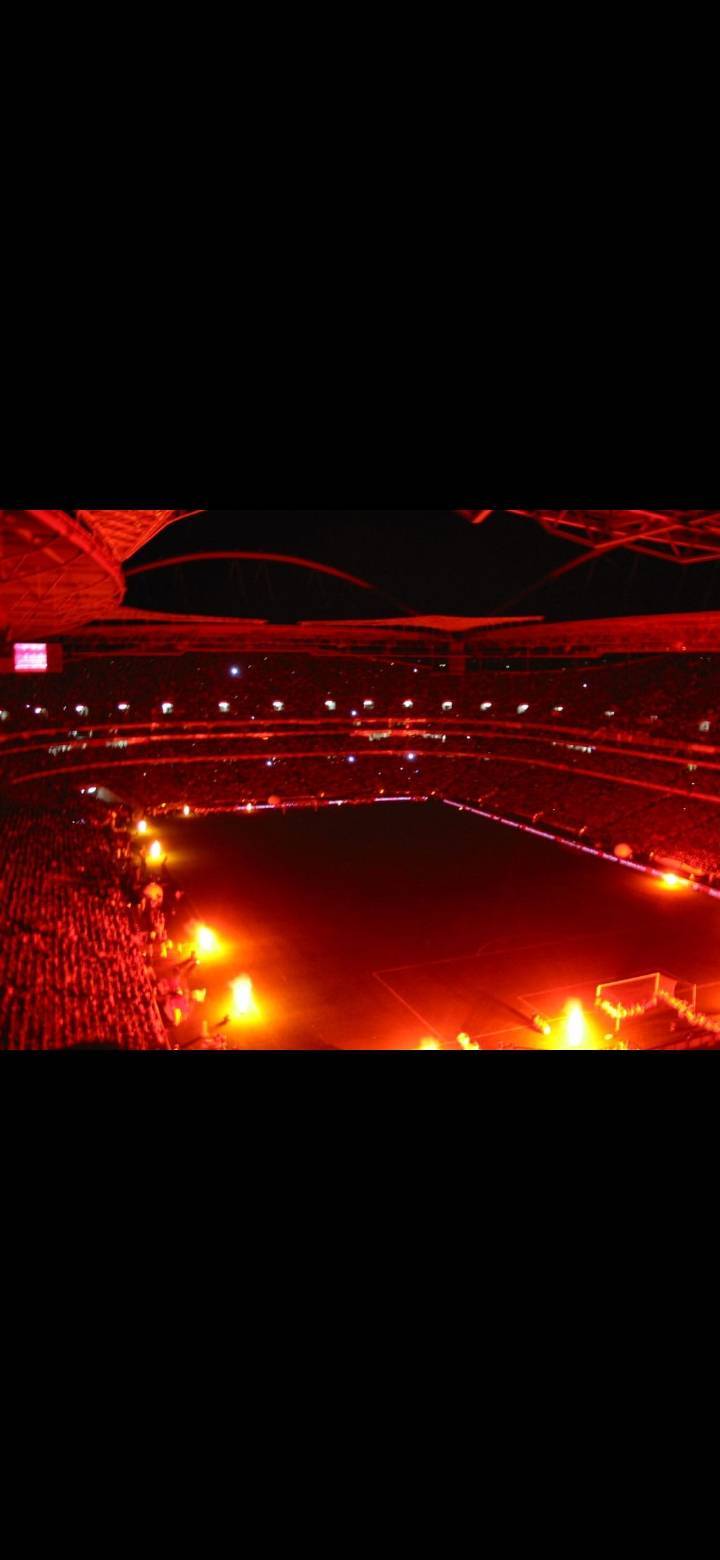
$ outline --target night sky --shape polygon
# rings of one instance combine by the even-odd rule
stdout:
[[[720,564],[681,566],[621,550],[589,563],[548,586],[541,584],[548,574],[579,555],[580,549],[548,535],[537,522],[498,510],[482,526],[473,526],[450,510],[262,510],[212,511],[173,524],[134,559],[133,564],[192,552],[240,549],[287,554],[333,566],[372,583],[372,593],[333,579],[286,566],[217,561],[167,571],[130,581],[126,604],[157,610],[260,617],[282,622],[306,618],[398,616],[406,613],[480,616],[497,614],[540,615],[552,620],[714,609],[720,607]]]

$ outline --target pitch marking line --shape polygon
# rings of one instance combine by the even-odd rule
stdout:
[[[444,1043],[442,1034],[433,1025],[428,1023],[423,1016],[383,979],[382,975],[378,972],[373,972],[373,977],[381,983],[390,994],[403,1005],[407,1008],[423,1027],[426,1033],[430,1033]]]

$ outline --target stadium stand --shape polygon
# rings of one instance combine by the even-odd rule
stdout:
[[[644,655],[538,664],[530,655],[466,657],[455,671],[440,656],[414,659],[389,633],[384,655],[319,654],[211,653],[153,657],[70,653],[57,676],[0,677],[0,794],[4,810],[0,856],[0,1033],[5,1047],[47,1048],[95,1043],[131,1048],[167,1047],[173,1004],[159,984],[156,954],[163,926],[142,904],[145,883],[129,838],[111,819],[111,809],[155,815],[188,807],[195,812],[444,797],[612,853],[622,840],[637,861],[660,866],[670,860],[707,888],[720,882],[720,666],[715,655]]]
[[[130,894],[133,880],[129,843],[101,821],[44,810],[18,809],[0,816],[0,1034],[7,1049],[40,1049],[106,1045],[122,1049],[166,1048],[168,1043],[155,998],[147,953],[148,937],[133,920]]]

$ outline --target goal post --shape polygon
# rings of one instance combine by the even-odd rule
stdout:
[[[654,1009],[663,998],[681,1000],[688,1003],[694,1008],[696,1003],[697,987],[688,981],[683,981],[664,972],[655,971],[647,974],[618,981],[602,983],[596,989],[595,1005],[599,1007],[606,1002],[612,1009],[624,1009],[627,1014],[637,1008]],[[614,1017],[615,1031],[619,1031],[622,1017],[618,1015]]]

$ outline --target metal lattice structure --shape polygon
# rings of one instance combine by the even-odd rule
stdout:
[[[563,539],[599,552],[621,547],[680,564],[711,562],[720,559],[720,510],[674,510],[656,511],[640,509],[606,510],[569,510],[516,511],[538,519],[547,531]]]
[[[625,548],[654,557],[680,564],[711,562],[720,560],[720,511],[697,509],[546,509],[509,511],[536,520],[551,534],[589,550],[591,556],[618,548]],[[460,514],[475,524],[481,524],[493,511],[461,510]]]
[[[169,510],[0,510],[0,634],[10,640],[46,638],[112,615],[122,604],[126,582],[120,565],[166,526],[189,511]]]
[[[0,631],[10,639],[34,639],[63,631],[116,610],[124,596],[124,581],[120,565],[105,542],[81,521],[60,510],[0,510]]]
[[[162,510],[141,509],[133,510],[105,509],[75,510],[76,517],[91,528],[94,534],[104,541],[115,558],[119,560],[125,560],[132,556],[169,524],[185,515],[188,511],[168,509]]]

